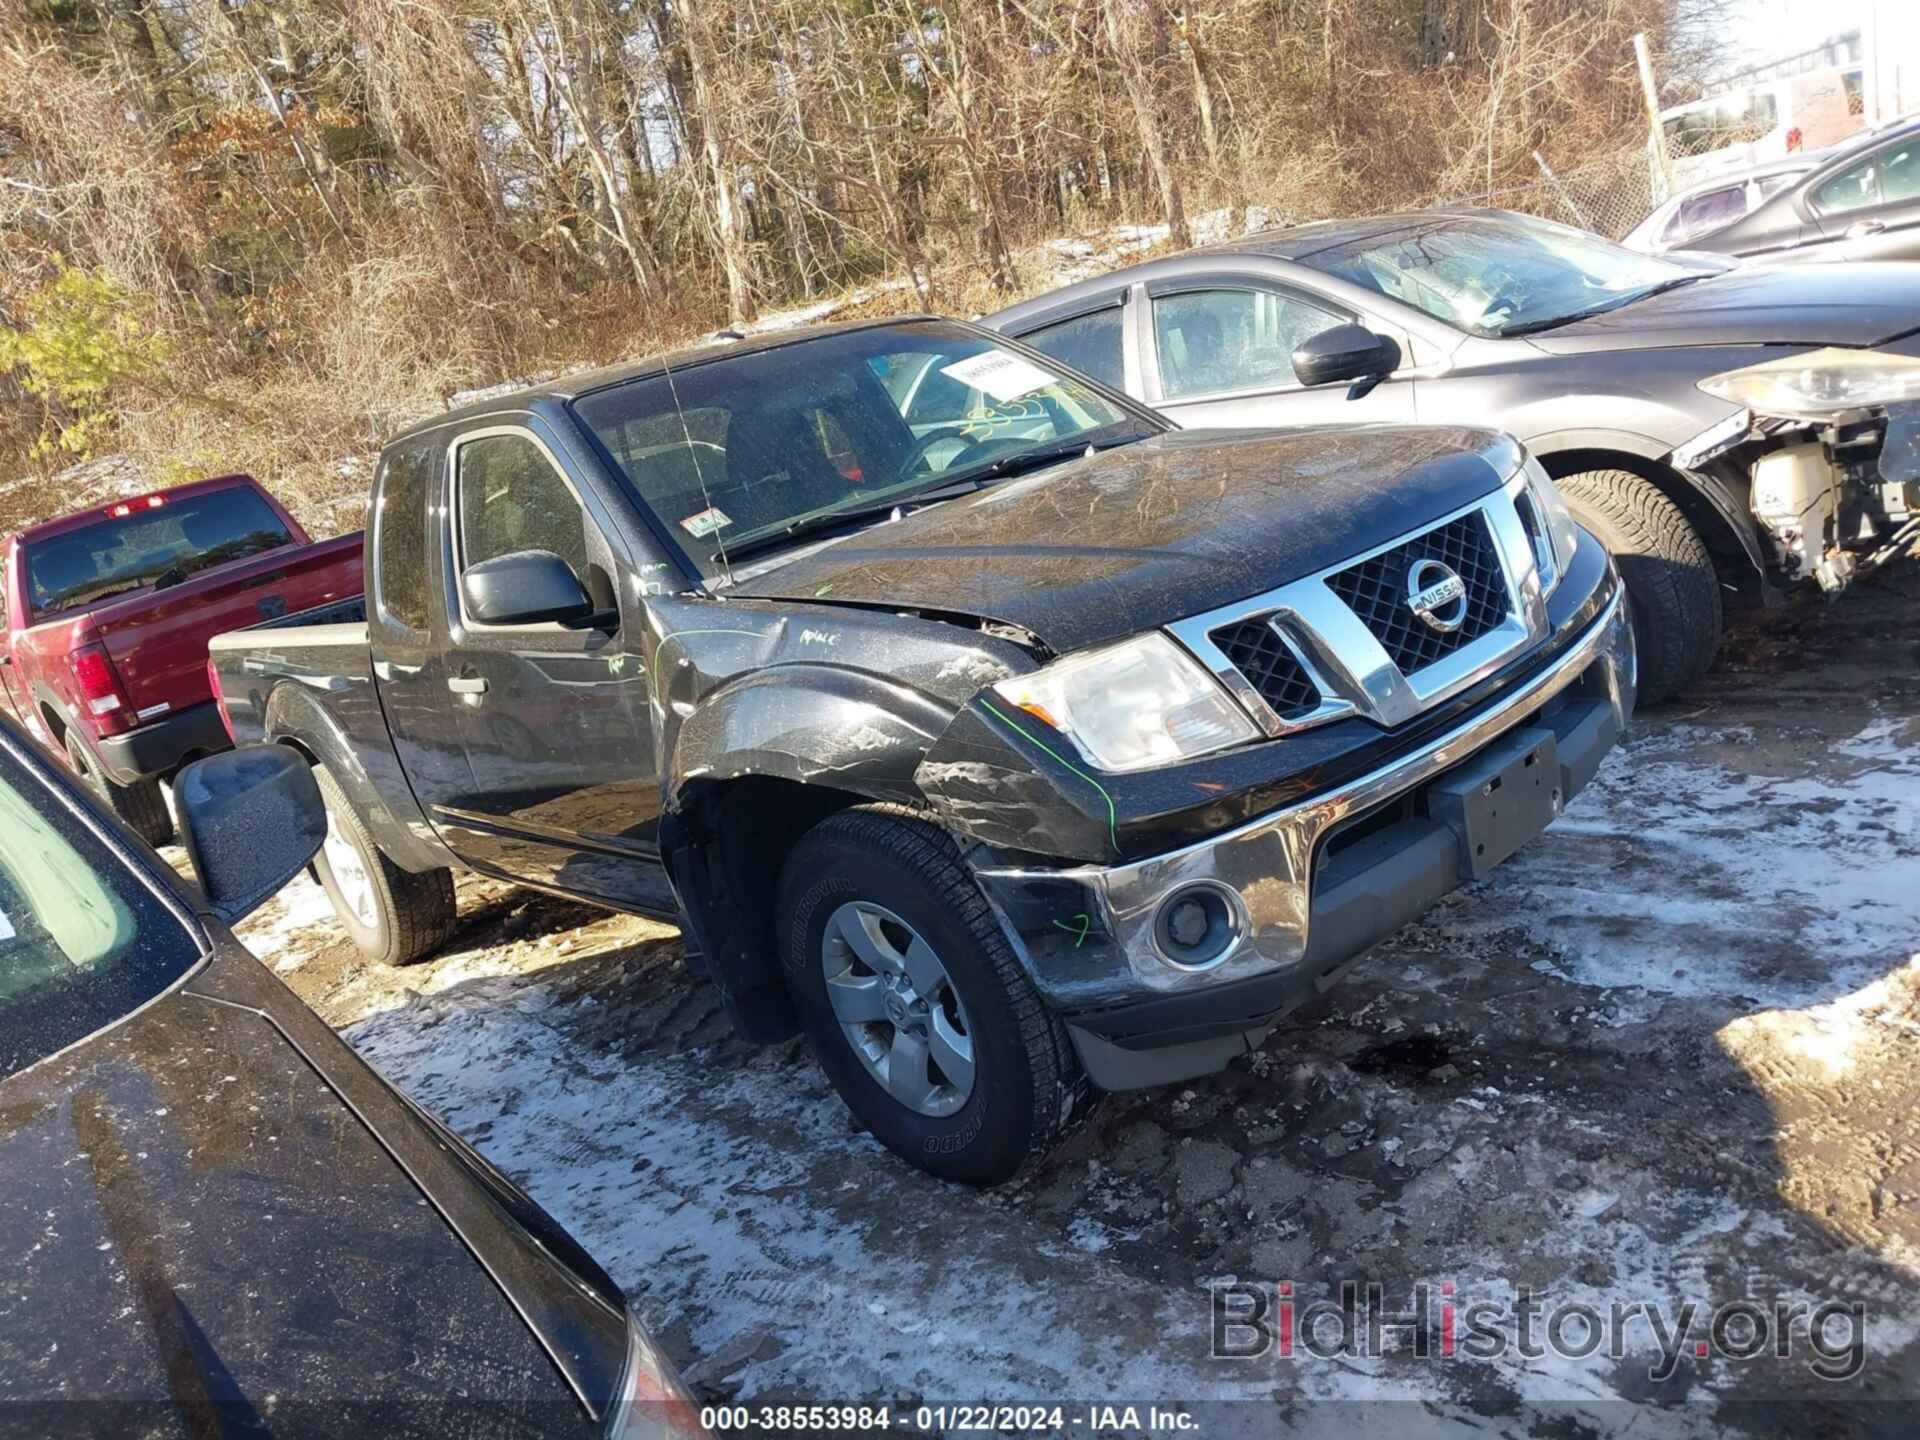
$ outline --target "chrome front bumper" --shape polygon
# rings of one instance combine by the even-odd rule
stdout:
[[[1319,973],[1345,958],[1313,944],[1315,854],[1329,832],[1441,777],[1548,707],[1579,682],[1587,681],[1582,693],[1612,720],[1599,748],[1610,745],[1632,713],[1637,681],[1634,642],[1624,589],[1619,589],[1604,611],[1552,666],[1470,720],[1412,753],[1341,788],[1175,851],[1131,864],[1049,870],[983,869],[978,874],[1043,995],[1068,1015],[1219,989],[1310,968]],[[1231,943],[1204,966],[1181,965],[1163,950],[1157,916],[1169,896],[1199,882],[1230,896],[1238,931]],[[1020,896],[1046,886],[1048,893],[1089,895],[1098,915],[1072,918],[1098,941],[1040,955],[1008,918],[1023,909]],[[1567,798],[1590,769],[1565,788]]]

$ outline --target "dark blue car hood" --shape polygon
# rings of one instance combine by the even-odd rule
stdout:
[[[329,1085],[301,1051],[323,1043],[324,1025],[288,999],[315,1031],[295,1044],[262,1007],[280,987],[248,955],[225,956],[128,1021],[0,1086],[0,1401],[86,1400],[124,1405],[143,1433],[243,1431],[251,1419],[278,1433],[417,1433],[424,1425],[451,1433],[590,1434],[590,1416],[515,1305],[443,1216],[484,1193],[484,1184],[423,1189],[355,1108],[404,1106],[391,1090]],[[508,1246],[486,1252],[508,1284],[538,1283],[559,1308],[586,1309],[587,1349],[606,1343],[616,1368],[623,1327],[617,1310],[563,1273],[531,1283],[531,1272],[552,1262],[529,1244],[526,1274]],[[397,1120],[399,1154],[434,1147],[419,1125]]]
[[[1743,266],[1589,318],[1527,337],[1531,344],[1554,354],[1674,347],[1737,345],[1876,346],[1920,329],[1920,263],[1880,262],[1839,265]]]

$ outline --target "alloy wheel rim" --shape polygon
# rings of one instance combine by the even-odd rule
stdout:
[[[377,917],[371,875],[358,850],[341,831],[330,811],[323,849],[338,892],[355,918],[368,929],[376,928]]]
[[[828,1000],[857,1060],[894,1100],[915,1113],[938,1119],[956,1113],[971,1096],[976,1078],[972,1027],[948,971],[932,946],[907,922],[887,908],[865,901],[843,903],[828,918],[820,950]]]

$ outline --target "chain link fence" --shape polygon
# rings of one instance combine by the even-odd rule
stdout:
[[[1650,143],[1628,148],[1569,169],[1554,171],[1536,154],[1541,176],[1535,181],[1477,192],[1448,203],[1489,206],[1552,219],[1617,240],[1621,239],[1685,182],[1670,186],[1662,177],[1659,162]],[[1669,138],[1669,159],[1676,161],[1756,137],[1721,130]]]
[[[1565,171],[1549,171],[1542,164],[1542,177],[1537,182],[1492,190],[1484,204],[1553,219],[1618,240],[1640,223],[1666,195],[1655,159],[1647,148],[1633,148]]]

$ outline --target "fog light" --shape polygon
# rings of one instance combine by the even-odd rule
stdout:
[[[1225,958],[1243,931],[1243,909],[1237,896],[1226,887],[1211,883],[1196,883],[1176,890],[1163,899],[1156,914],[1154,927],[1155,943],[1163,959],[1185,969],[1204,968]]]

